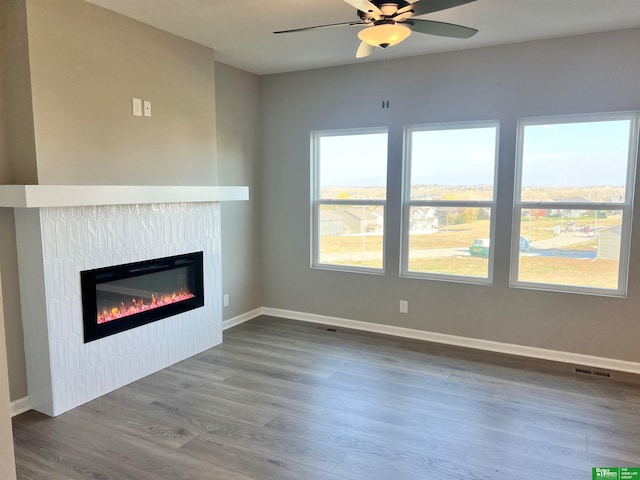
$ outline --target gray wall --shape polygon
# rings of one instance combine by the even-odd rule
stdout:
[[[8,374],[5,344],[4,321],[2,306],[2,293],[0,288],[0,466],[0,480],[11,480],[16,478],[13,444],[13,440],[10,416]],[[0,280],[0,287],[2,283]]]
[[[262,306],[261,247],[260,187],[259,138],[259,77],[226,65],[216,63],[216,114],[219,185],[249,185],[250,200],[246,202],[231,202],[222,204],[222,248],[223,292],[229,294],[230,304],[223,311],[223,319],[229,319]]]
[[[640,306],[640,227],[636,213],[628,298],[621,299],[508,288],[510,230],[512,207],[516,122],[519,117],[640,109],[640,56],[636,53],[640,40],[640,29],[636,29],[393,60],[388,65],[378,62],[263,77],[261,84],[262,172],[262,220],[265,306],[339,317],[509,343],[640,362],[640,322],[636,319]],[[401,161],[403,124],[481,120],[501,121],[495,276],[493,286],[485,286],[399,278]],[[309,132],[313,130],[388,125],[390,134],[388,211],[386,225],[386,274],[382,276],[313,270],[309,266]],[[398,314],[399,299],[409,300],[409,314]],[[380,109],[382,99],[390,100],[390,110]]]
[[[22,169],[24,156],[11,151],[9,157],[11,176],[0,179],[0,183],[82,184],[200,185],[216,184],[215,63],[212,50],[80,0],[27,0],[26,21],[29,48],[3,53],[2,60],[29,67],[21,80],[32,95],[33,109],[30,102],[21,104],[16,114],[28,120],[33,110],[32,128],[37,154],[37,180],[16,174]],[[12,401],[27,395],[19,297],[13,212],[9,209],[0,209],[0,269],[4,280],[5,318]],[[130,99],[134,96],[152,101],[152,118],[132,117]],[[9,41],[25,42],[24,30],[14,28]],[[1,0],[3,7],[20,5],[24,0]],[[1,112],[8,119],[15,110],[5,107]],[[28,140],[18,146],[28,146]]]

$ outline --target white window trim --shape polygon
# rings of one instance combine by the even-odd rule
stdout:
[[[389,143],[388,139],[389,131],[388,127],[369,127],[367,128],[359,128],[315,131],[311,131],[311,173],[310,177],[311,185],[310,191],[311,195],[310,230],[310,269],[337,271],[378,275],[384,275],[386,262],[386,245],[388,182],[388,173],[386,177],[385,200],[320,199],[319,166],[319,139],[324,136],[343,136],[363,134],[377,134],[382,133],[387,134],[387,173],[389,165]],[[382,206],[384,211],[384,226],[382,244],[382,268],[363,267],[325,263],[320,263],[320,239],[319,216],[321,205]]]
[[[510,273],[509,287],[555,292],[605,296],[626,298],[628,287],[628,275],[630,259],[630,248],[633,217],[633,204],[638,153],[639,121],[639,112],[628,112],[553,116],[518,119],[516,159],[514,182],[514,204],[512,226]],[[571,202],[567,203],[549,202],[521,202],[524,135],[524,129],[528,126],[571,123],[612,121],[614,120],[630,120],[629,156],[628,161],[624,203],[597,203]],[[620,261],[618,275],[618,290],[611,289],[555,284],[518,281],[519,265],[519,241],[521,233],[521,224],[522,210],[535,209],[545,209],[551,207],[555,209],[610,210],[621,210],[623,220],[621,232]]]
[[[404,135],[402,216],[402,231],[400,267],[400,277],[421,279],[473,284],[488,285],[493,285],[495,246],[495,237],[496,215],[499,164],[500,124],[499,120],[489,120],[487,121],[471,121],[433,124],[410,125],[405,127]],[[411,133],[418,131],[451,130],[471,128],[496,128],[493,194],[493,199],[489,201],[433,201],[411,200]],[[445,274],[430,272],[409,271],[410,210],[414,207],[437,207],[480,208],[490,208],[491,212],[490,221],[490,242],[488,262],[488,274],[487,278]]]

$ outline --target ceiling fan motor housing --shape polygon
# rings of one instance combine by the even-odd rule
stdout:
[[[412,4],[404,0],[400,0],[393,2],[389,2],[389,0],[372,0],[369,2],[373,4],[382,12],[383,16],[382,20],[393,15],[399,10]],[[358,10],[358,15],[362,20],[375,19],[379,19],[379,15],[375,15],[370,11],[366,11]]]

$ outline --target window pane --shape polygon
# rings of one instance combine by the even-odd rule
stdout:
[[[325,264],[351,266],[383,269],[383,261],[384,207],[378,206],[328,205],[321,205],[319,216],[319,264]]]
[[[496,127],[483,127],[417,131],[412,131],[410,139],[411,143],[410,159],[411,165],[411,200],[458,200],[493,201],[494,176],[496,152]]]
[[[522,181],[521,200],[535,202],[599,203],[624,203],[631,128],[631,120],[606,121],[539,125],[528,125],[524,126]]]
[[[487,278],[489,269],[489,243],[491,210],[487,208],[460,208],[412,207],[410,211],[409,272],[415,272]]]
[[[538,209],[522,209],[519,270],[518,281],[526,282],[609,289],[617,290],[620,258],[623,215],[621,211],[590,210],[574,209],[570,210]]]
[[[367,133],[361,134],[324,136],[319,137],[319,182],[321,199],[386,199],[387,153],[387,133]]]

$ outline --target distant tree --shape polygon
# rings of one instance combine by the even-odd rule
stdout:
[[[490,218],[490,214],[484,209],[480,209],[478,213],[477,218],[479,220],[489,220]]]
[[[458,217],[459,221],[457,223],[465,224],[475,222],[477,218],[477,209],[469,208],[461,208]]]

